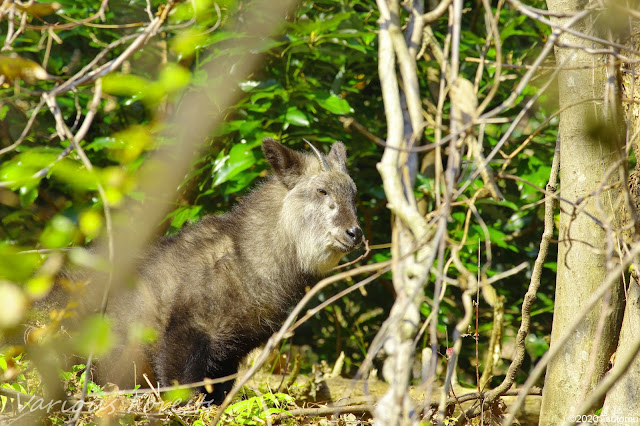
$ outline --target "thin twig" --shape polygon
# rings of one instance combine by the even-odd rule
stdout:
[[[524,297],[521,311],[522,317],[520,327],[516,336],[515,349],[515,353],[506,375],[501,384],[488,393],[486,402],[490,403],[510,389],[514,382],[517,371],[520,369],[525,356],[525,341],[530,329],[531,313],[531,309],[533,304],[536,299],[536,295],[541,283],[542,270],[547,257],[550,241],[553,235],[554,223],[554,198],[550,195],[556,192],[558,183],[558,175],[560,163],[560,139],[558,138],[556,146],[549,179],[546,187],[548,194],[545,199],[544,228],[538,253],[533,269],[528,290]]]

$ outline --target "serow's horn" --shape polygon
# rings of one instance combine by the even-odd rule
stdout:
[[[330,171],[329,165],[328,164],[318,149],[307,140],[303,138],[303,139],[310,147],[314,152],[318,158],[321,164],[322,168],[326,171]]]

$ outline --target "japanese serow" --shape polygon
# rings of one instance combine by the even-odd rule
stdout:
[[[107,312],[119,339],[117,349],[98,362],[98,379],[103,382],[112,382],[124,387],[132,386],[134,381],[144,384],[143,373],[151,376],[152,382],[165,386],[175,383],[189,383],[235,374],[242,358],[255,348],[264,343],[281,324],[290,310],[304,294],[305,290],[333,268],[343,256],[357,248],[363,239],[354,204],[356,187],[346,169],[346,152],[343,143],[334,143],[326,156],[313,147],[314,154],[294,151],[267,137],[263,142],[262,149],[274,172],[270,178],[258,186],[227,214],[207,217],[198,223],[184,228],[177,235],[159,240],[144,257],[138,269],[137,286],[112,295]],[[151,327],[158,334],[154,343],[142,346],[131,337],[133,328]],[[220,403],[234,383],[230,381],[214,385],[213,392],[205,394],[207,402]]]

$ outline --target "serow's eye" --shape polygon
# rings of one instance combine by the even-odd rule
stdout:
[[[328,194],[326,190],[319,188],[318,190],[317,188],[317,193],[322,196],[327,196]]]

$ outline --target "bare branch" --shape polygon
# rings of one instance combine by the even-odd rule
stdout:
[[[442,0],[433,10],[429,12],[422,15],[422,20],[423,18],[424,25],[428,25],[436,21],[446,13],[453,0]]]
[[[521,324],[516,336],[516,351],[503,382],[487,394],[487,401],[490,403],[505,392],[510,389],[515,380],[516,373],[520,368],[524,359],[525,353],[525,340],[530,331],[531,312],[531,308],[536,298],[536,294],[540,286],[543,267],[547,257],[550,241],[553,235],[554,223],[554,200],[552,194],[557,190],[558,180],[558,174],[560,162],[560,138],[556,143],[555,152],[552,164],[549,180],[546,187],[548,194],[545,198],[544,227],[539,250],[533,269],[528,290],[524,297],[522,308],[522,319]]]

